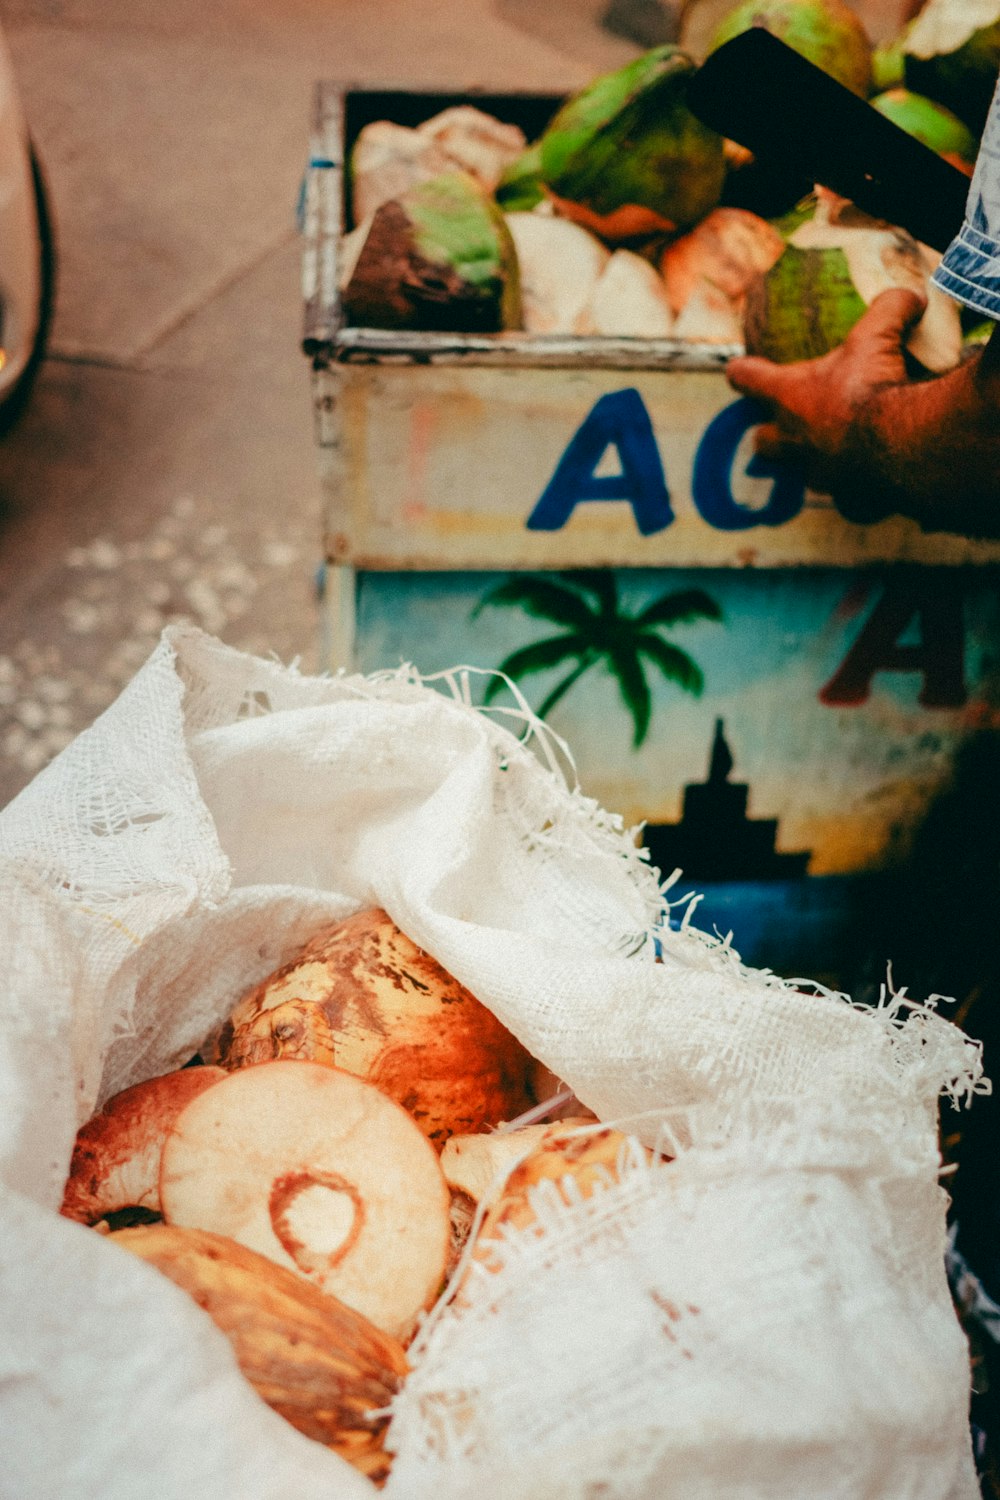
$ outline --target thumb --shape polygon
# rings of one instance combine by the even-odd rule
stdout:
[[[864,347],[873,352],[898,352],[907,335],[922,316],[927,306],[927,298],[914,290],[899,287],[886,290],[875,297],[850,334],[848,341],[855,347]]]

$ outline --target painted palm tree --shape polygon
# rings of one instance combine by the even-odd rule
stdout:
[[[718,621],[723,617],[719,606],[705,591],[695,588],[665,592],[634,615],[621,609],[614,573],[606,570],[572,570],[553,575],[517,574],[488,592],[473,612],[473,619],[486,607],[514,607],[561,627],[561,633],[534,642],[509,654],[498,669],[514,681],[572,663],[571,669],[549,692],[537,711],[543,719],[587,671],[602,664],[614,677],[634,726],[633,746],[638,749],[647,737],[652,711],[652,698],[645,664],[655,667],[667,681],[696,696],[703,691],[703,672],[688,654],[662,637],[659,631],[700,618]],[[491,678],[484,699],[490,703],[503,689],[502,678]]]

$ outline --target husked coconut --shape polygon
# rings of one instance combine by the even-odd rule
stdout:
[[[562,214],[614,243],[684,229],[694,224],[720,201],[726,173],[722,138],[703,124],[687,107],[687,90],[696,64],[676,47],[667,45],[648,50],[622,67],[594,79],[561,107],[540,139],[541,179]]]
[[[292,1057],[331,1064],[369,1080],[404,1107],[438,1149],[450,1134],[471,1132],[519,1116],[535,1102],[530,1085],[531,1056],[491,1012],[400,930],[384,911],[372,908],[323,930],[295,957],[249,992],[234,1009],[219,1038],[219,1063],[231,1070],[277,1058]]]
[[[159,1185],[160,1160],[164,1143],[178,1115],[193,1099],[226,1077],[221,1067],[199,1066],[177,1070],[148,1080],[116,1094],[77,1133],[61,1210],[63,1215],[89,1225],[127,1208],[138,1208],[160,1212]]]
[[[680,313],[700,283],[707,282],[718,288],[737,308],[754,277],[767,272],[784,251],[784,241],[780,233],[764,219],[744,209],[724,207],[715,209],[690,232],[668,245],[661,258],[660,267],[674,315]]]
[[[453,166],[469,172],[487,192],[492,193],[496,188],[506,167],[524,152],[527,142],[523,131],[515,125],[506,123],[470,105],[460,105],[448,108],[418,126],[417,131],[423,138],[431,140]]]
[[[875,51],[874,68],[876,88],[881,91],[901,85],[950,109],[967,125],[977,140],[983,133],[1000,66],[1000,0],[926,0],[916,16],[897,37]]]
[[[675,321],[673,334],[676,338],[687,342],[726,345],[740,345],[743,340],[743,329],[738,309],[720,289],[709,281],[702,279],[696,283]]]
[[[578,332],[609,336],[652,338],[669,338],[673,330],[673,316],[664,280],[649,262],[633,252],[619,249],[614,252],[597,281],[588,304],[578,318]]]
[[[449,1194],[435,1153],[406,1111],[370,1084],[341,1070],[309,1062],[279,1061],[237,1071],[193,1101],[178,1118],[163,1150],[159,1194],[166,1222],[228,1236],[298,1274],[401,1340],[411,1334],[417,1315],[434,1301],[443,1280],[449,1236]]]
[[[360,247],[351,246],[350,275],[340,277],[345,312],[355,325],[387,328],[489,333],[520,326],[520,306],[515,249],[498,205],[467,172],[452,170],[411,186],[406,192],[381,204],[368,219]]]
[[[410,128],[382,120],[371,122],[360,131],[351,154],[350,165],[353,216],[356,223],[369,218],[383,203],[401,196],[412,187],[450,170],[452,163],[433,137]]]
[[[392,1461],[384,1446],[389,1404],[400,1390],[408,1368],[403,1346],[356,1312],[268,1259],[222,1235],[165,1225],[119,1230],[110,1242],[151,1264],[195,1300],[230,1342],[241,1371],[266,1404],[307,1437],[327,1446],[378,1485],[385,1481]]]
[[[505,215],[517,254],[520,282],[523,327],[529,332],[543,334],[570,334],[579,332],[598,281],[610,258],[610,252],[593,234],[568,220],[529,212],[518,212]]]

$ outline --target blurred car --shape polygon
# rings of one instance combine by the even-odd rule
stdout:
[[[0,29],[0,434],[10,428],[25,406],[41,364],[53,307],[55,267],[52,218],[42,170],[25,121],[9,49]]]

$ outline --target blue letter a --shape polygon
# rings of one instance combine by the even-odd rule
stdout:
[[[674,520],[664,474],[649,415],[637,389],[629,388],[604,395],[598,400],[567,446],[551,479],[526,523],[528,529],[554,531],[563,528],[578,502],[596,500],[626,500],[631,503],[640,534],[651,535],[666,528]],[[598,477],[595,472],[609,445],[618,449],[622,473]]]

